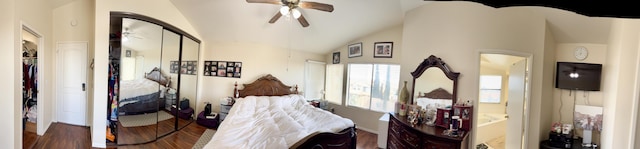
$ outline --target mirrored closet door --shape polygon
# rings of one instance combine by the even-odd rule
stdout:
[[[175,118],[176,113],[172,111],[173,106],[177,104],[178,77],[178,73],[175,65],[179,62],[180,46],[180,40],[181,36],[176,33],[166,29],[165,28],[163,32],[162,53],[162,64],[161,69],[163,74],[167,74],[171,81],[167,87],[166,91],[164,94],[164,100],[163,104],[158,106],[163,108],[162,110],[168,113],[171,113],[172,117],[168,119],[158,119],[158,137],[163,136],[174,131],[176,127],[175,120],[176,122],[176,116]],[[172,64],[174,68],[172,70]]]
[[[197,83],[199,40],[181,30],[161,21],[141,15],[123,12],[111,12],[110,47],[109,87],[108,112],[107,143],[121,145],[141,144],[154,141],[161,137],[176,131],[193,122],[195,118],[194,113],[197,106]]]
[[[180,74],[180,113],[182,119],[178,121],[178,127],[182,128],[195,120],[195,114],[196,104],[195,100],[197,95],[198,65],[199,43],[183,35],[182,42],[182,53],[181,57],[182,65],[186,65],[183,70]]]
[[[161,67],[162,41],[163,28],[161,26],[140,20],[126,18],[122,18],[122,25],[121,56],[120,63],[119,96],[117,112],[118,116],[117,127],[118,125],[118,144],[131,144],[147,142],[155,140],[157,136],[156,132],[157,126],[157,122],[171,116],[170,114],[158,108],[161,96],[160,95],[165,86],[164,76],[158,71]]]

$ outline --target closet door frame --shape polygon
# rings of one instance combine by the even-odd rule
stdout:
[[[44,114],[44,105],[41,101],[45,100],[52,101],[54,100],[48,98],[43,95],[44,91],[43,86],[49,85],[44,82],[39,80],[37,90],[38,90],[37,97],[41,99],[36,101],[36,108],[41,110],[37,110],[36,130],[36,134],[41,136],[44,135],[45,130],[49,127],[51,123],[48,123],[45,127],[43,118]],[[21,21],[21,30],[24,30],[32,34],[38,38],[37,56],[39,60],[43,62],[47,59],[44,56],[45,42],[44,44],[45,37],[39,32],[34,28],[30,25],[23,21]],[[45,79],[45,71],[38,71],[37,78]],[[43,63],[38,63],[36,67],[40,70],[47,69]],[[53,113],[51,120],[56,121],[56,117]],[[57,102],[52,102],[52,106],[54,110]],[[20,40],[23,40],[24,37],[20,33]]]
[[[170,24],[160,20],[150,17],[134,13],[129,12],[115,11],[111,11],[110,13],[110,17],[127,18],[140,20],[159,25],[160,26],[167,30],[171,31],[180,35],[180,50],[179,61],[181,64],[182,60],[182,46],[183,38],[187,38],[191,39],[200,45],[202,41],[184,31]],[[179,130],[180,129],[178,125],[178,118],[177,113],[170,113],[173,114],[176,118],[175,123],[175,127],[174,131],[171,132],[161,136],[159,136],[155,139],[169,135]],[[177,83],[178,85],[177,90],[176,97],[180,97],[180,77],[181,73],[178,73]],[[178,100],[178,105],[179,103],[179,98]],[[189,122],[192,123],[193,121]],[[195,102],[197,101],[192,101]]]

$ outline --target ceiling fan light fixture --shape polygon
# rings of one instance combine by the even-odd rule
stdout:
[[[289,8],[290,7],[284,6],[280,8],[280,13],[284,16],[285,16],[289,14]]]
[[[300,11],[296,9],[292,9],[291,12],[294,18],[297,19],[301,16],[301,15]]]

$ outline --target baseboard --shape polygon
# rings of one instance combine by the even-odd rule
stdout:
[[[43,130],[42,134],[37,134],[43,136],[45,132],[46,134],[47,131],[50,127],[53,122],[48,122],[50,123],[45,123],[45,125],[43,129],[44,131]]]
[[[357,129],[363,130],[368,132],[371,133],[376,134],[377,136],[378,132],[379,131],[374,131],[374,130],[362,127],[357,127]]]

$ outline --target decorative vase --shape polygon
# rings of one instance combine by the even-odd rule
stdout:
[[[401,90],[399,95],[399,99],[398,99],[400,103],[405,104],[407,104],[407,100],[408,101],[410,97],[409,92],[407,88],[407,81],[404,81],[404,84]]]

